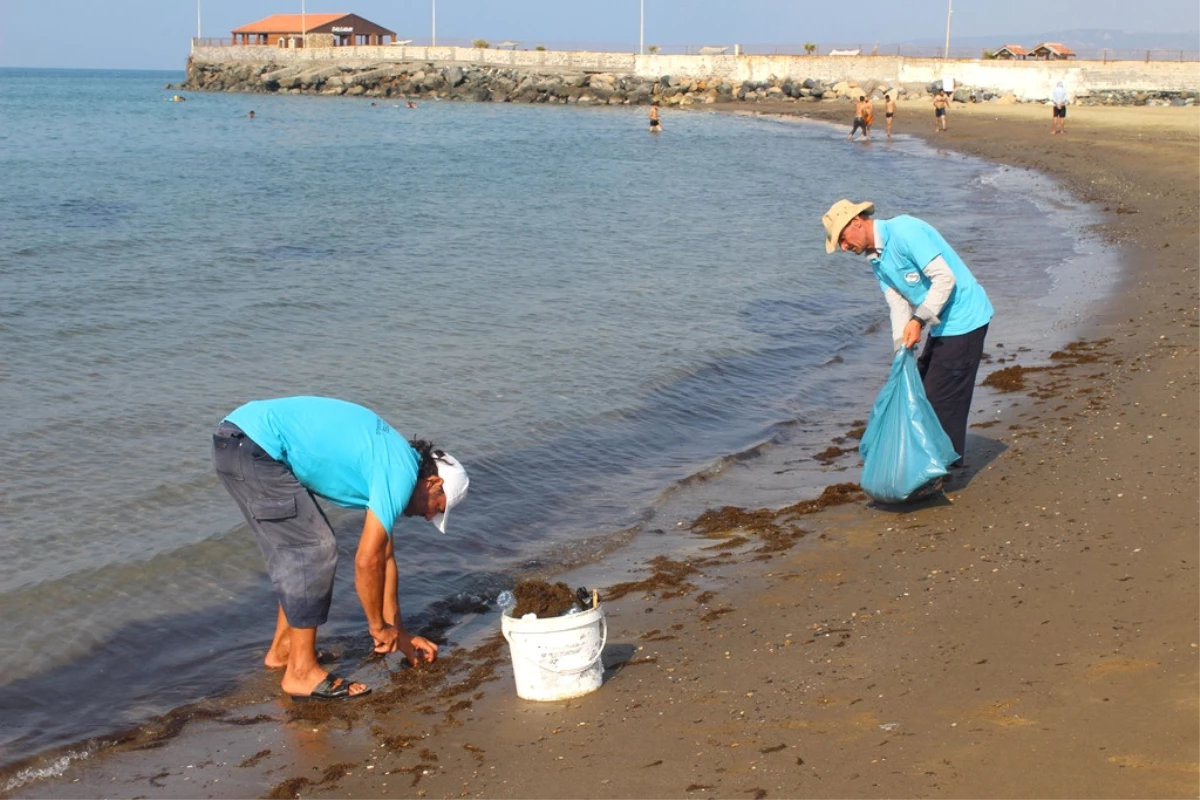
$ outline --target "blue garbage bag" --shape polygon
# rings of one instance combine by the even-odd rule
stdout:
[[[900,503],[919,499],[935,491],[939,485],[938,479],[947,474],[947,466],[959,458],[926,396],[912,349],[902,348],[894,358],[889,379],[877,397],[860,444],[864,465],[860,483],[863,490],[875,500],[887,503]]]

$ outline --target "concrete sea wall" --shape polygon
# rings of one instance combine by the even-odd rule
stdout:
[[[740,101],[834,97],[887,88],[918,96],[948,77],[965,92],[973,88],[980,99],[1003,98],[1019,102],[1045,101],[1059,80],[1077,103],[1194,103],[1200,87],[1200,64],[1193,62],[1016,61],[910,58],[895,56],[717,55],[641,55],[626,53],[508,50],[450,47],[377,46],[288,49],[254,46],[194,47],[188,66],[188,80],[181,88],[232,91],[274,91],[381,96],[444,96],[479,100],[554,101],[577,102],[587,94],[590,102],[648,102],[652,97],[667,103]],[[594,75],[608,76],[597,83],[612,84],[606,97],[587,91]]]

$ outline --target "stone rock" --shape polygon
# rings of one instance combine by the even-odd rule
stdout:
[[[456,87],[464,82],[464,73],[460,66],[456,65],[446,68],[443,74],[446,82],[451,88]]]
[[[340,76],[341,72],[339,68],[335,67],[326,67],[322,68],[310,69],[300,73],[298,77],[301,85],[305,87],[314,88],[321,86],[329,79],[336,76]]]
[[[857,92],[859,91],[857,86],[847,81],[838,81],[832,88],[832,93],[840,97],[849,95],[853,92]]]

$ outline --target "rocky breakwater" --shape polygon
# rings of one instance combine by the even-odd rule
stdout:
[[[588,105],[638,105],[659,101],[663,106],[740,102],[805,102],[823,100],[851,101],[866,95],[879,102],[887,94],[912,100],[929,97],[943,88],[940,82],[921,84],[846,80],[827,82],[811,78],[800,79],[771,77],[765,81],[732,83],[721,79],[666,75],[654,78],[598,72],[529,71],[458,63],[392,62],[353,65],[308,63],[300,65],[265,62],[189,62],[186,81],[175,88],[196,91],[338,95],[386,98],[431,98],[484,102],[554,103]],[[1103,91],[1077,94],[1075,103],[1114,105],[1195,105],[1196,92]],[[953,102],[1023,102],[1008,91],[958,84],[951,95]]]
[[[718,80],[668,76],[652,78],[606,73],[543,73],[459,64],[439,65],[432,63],[387,63],[358,66],[339,65],[299,66],[270,63],[233,63],[205,62],[188,64],[187,80],[176,88],[197,91],[310,94],[393,98],[434,98],[483,102],[557,103],[587,105],[636,104],[690,105],[696,103],[821,100],[851,95],[850,84],[825,85],[815,79],[730,83]]]

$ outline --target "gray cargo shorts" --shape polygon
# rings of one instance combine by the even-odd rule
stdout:
[[[229,493],[238,505],[255,535],[278,599],[288,622],[292,627],[314,628],[327,622],[338,555],[332,527],[310,491],[301,484],[287,465],[274,459],[232,422],[225,421],[220,424],[213,436],[213,466]]]

